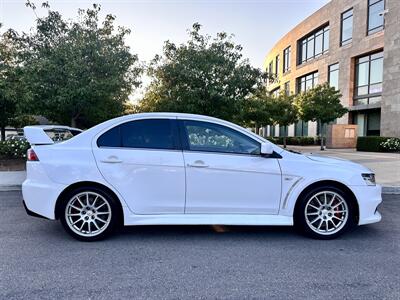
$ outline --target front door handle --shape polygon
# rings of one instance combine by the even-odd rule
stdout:
[[[111,156],[106,159],[100,161],[102,162],[105,163],[122,163],[122,160],[118,159],[119,158],[115,156]]]
[[[201,160],[196,160],[196,161],[192,163],[188,163],[187,166],[189,167],[202,168],[206,168],[210,166],[206,164]]]

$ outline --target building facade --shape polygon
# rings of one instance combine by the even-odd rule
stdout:
[[[265,71],[276,75],[277,80],[268,83],[268,89],[271,94],[277,94],[283,90],[287,93],[299,93],[311,88],[320,83],[326,82],[340,90],[342,96],[341,101],[343,105],[349,109],[349,113],[334,122],[341,124],[357,124],[358,136],[375,135],[400,137],[400,0],[333,0],[327,4],[294,28],[281,39],[267,55],[264,65]],[[299,122],[288,127],[288,136],[314,136],[318,134],[318,126],[313,122]],[[283,131],[278,125],[266,128],[265,135],[278,136]]]

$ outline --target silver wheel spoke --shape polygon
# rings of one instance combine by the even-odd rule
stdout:
[[[317,212],[313,213],[307,213],[308,216],[313,215],[319,215],[319,213]]]
[[[93,202],[92,206],[95,207],[95,205],[99,196],[96,196]]]
[[[71,224],[74,225],[80,221],[82,221],[82,219],[79,219],[75,221]]]
[[[70,207],[71,207],[79,211],[83,210],[81,209],[83,208],[79,208],[71,204],[70,203]]]
[[[332,199],[331,200],[328,205],[331,206],[336,196],[337,195],[333,195]]]
[[[318,210],[320,209],[315,206],[311,204],[309,204],[309,206],[317,210]]]
[[[99,206],[94,208],[97,210],[107,204],[105,203],[104,203]]]
[[[106,221],[102,220],[102,219],[97,217],[96,220],[98,220],[104,223],[108,223]]]
[[[332,210],[333,209],[337,207],[343,203],[342,199],[339,203],[334,206],[332,206]]]
[[[85,205],[83,204],[79,198],[80,197],[76,197],[76,198],[80,204],[83,209]]]
[[[85,223],[86,222],[82,222],[82,224],[80,228],[78,229],[81,231]]]
[[[322,203],[319,199],[318,197],[314,196],[314,197],[317,201],[320,206],[322,205]]]
[[[96,213],[96,215],[107,215],[110,213],[108,212],[100,212]]]
[[[82,214],[78,213],[75,213],[71,214],[67,214],[67,216],[79,216]]]
[[[312,224],[319,220],[322,220],[320,218],[316,218],[309,224]]]
[[[95,220],[94,219],[93,223],[97,229],[98,230],[100,230],[100,228],[97,224]]]

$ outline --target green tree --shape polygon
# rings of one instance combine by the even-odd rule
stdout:
[[[254,94],[244,101],[242,107],[241,112],[240,123],[245,126],[254,127],[257,134],[259,134],[259,129],[263,126],[272,125],[272,114],[270,105],[270,97],[265,87],[260,87]]]
[[[300,119],[307,121],[317,121],[319,125],[319,129],[321,142],[321,150],[324,150],[324,138],[322,132],[323,125],[333,121],[338,118],[342,117],[348,110],[341,104],[340,100],[341,96],[340,92],[333,87],[330,87],[328,83],[324,83],[297,96],[295,102],[299,112]]]
[[[18,113],[18,107],[20,102],[25,98],[23,81],[22,80],[21,69],[18,65],[17,56],[17,48],[14,42],[15,31],[9,30],[0,36],[0,119],[1,139],[5,141],[5,127],[11,124]]]
[[[290,125],[298,121],[298,111],[295,105],[295,96],[292,94],[289,95],[282,91],[277,97],[270,98],[270,102],[268,106],[270,107],[271,117],[274,125],[284,126],[283,146],[286,148],[287,128]]]
[[[244,101],[265,83],[266,75],[260,70],[252,67],[248,61],[242,58],[242,47],[232,42],[232,37],[223,32],[218,34],[215,38],[200,33],[201,25],[196,22],[189,32],[189,40],[183,44],[177,45],[169,41],[165,42],[162,55],[157,55],[151,63],[148,69],[148,74],[153,78],[139,105],[140,111],[170,111],[203,114],[239,122]]]
[[[99,18],[100,6],[95,4],[91,9],[84,10],[80,9],[76,20],[64,20],[59,12],[50,10],[47,3],[42,4],[49,11],[45,17],[37,17],[35,29],[17,38],[20,48],[21,58],[24,63],[24,79],[33,96],[25,103],[27,112],[46,116],[53,121],[74,126],[91,126],[101,121],[123,114],[124,106],[133,90],[139,83],[138,79],[142,69],[139,65],[137,56],[130,53],[130,49],[125,43],[125,38],[131,31],[123,27],[114,26],[115,16],[108,14],[100,24]],[[36,7],[28,0],[27,5],[35,11]]]

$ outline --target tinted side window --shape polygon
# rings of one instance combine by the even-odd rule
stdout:
[[[174,138],[170,119],[149,119],[147,120],[141,120],[125,123],[121,125],[121,133],[122,147],[135,148],[167,149],[175,149]]]
[[[228,127],[212,123],[197,121],[185,121],[183,122],[188,142],[189,150],[196,151],[216,152],[242,154],[249,154],[256,155],[260,154],[260,143],[241,133]]]
[[[121,145],[120,130],[120,126],[117,126],[109,130],[100,136],[97,141],[97,145],[100,147],[120,147]]]

